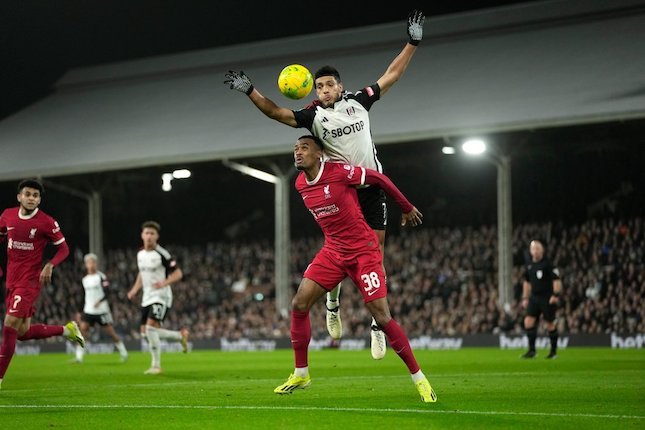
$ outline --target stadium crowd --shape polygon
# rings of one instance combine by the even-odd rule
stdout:
[[[546,239],[548,255],[560,271],[564,289],[558,319],[562,333],[645,333],[643,297],[645,293],[645,234],[643,218],[620,220],[608,219],[591,220],[579,225],[536,224],[522,225],[514,228],[514,262],[515,303],[505,312],[498,304],[496,257],[496,229],[490,226],[455,228],[420,228],[389,235],[386,241],[385,263],[388,274],[389,301],[393,314],[412,337],[422,335],[440,336],[500,332],[523,334],[521,323],[523,313],[518,304],[524,265],[528,260],[528,243],[535,237]],[[176,258],[185,275],[181,282],[173,286],[174,304],[165,325],[172,328],[189,327],[193,339],[236,338],[268,338],[289,336],[289,318],[275,311],[273,278],[274,264],[273,244],[267,240],[247,243],[211,243],[203,247],[165,246]],[[99,266],[110,279],[110,297],[115,329],[128,339],[139,338],[139,305],[128,301],[126,294],[137,276],[136,249],[108,251]],[[64,323],[82,309],[83,291],[80,281],[83,275],[83,251],[77,250],[55,272],[54,284],[45,289],[37,316],[38,320],[49,323]],[[357,289],[346,280],[341,296],[341,307],[346,337],[368,337],[370,319]],[[294,239],[291,250],[291,288],[295,292],[302,273],[321,244],[321,237]],[[311,311],[313,338],[326,339],[324,300]]]

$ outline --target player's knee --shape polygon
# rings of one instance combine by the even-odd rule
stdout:
[[[379,326],[379,327],[383,327],[388,324],[391,319],[391,315],[388,306],[375,303],[367,306],[374,319]]]
[[[302,297],[303,296],[296,295],[292,300],[292,309],[296,311],[308,311],[310,307],[310,306],[306,298]]]
[[[4,324],[5,326],[13,328],[20,333],[21,326],[23,325],[21,320],[17,318],[8,315],[5,317]]]
[[[535,319],[531,317],[526,317],[524,320],[524,328],[528,330],[529,329],[533,328],[533,327],[535,324]]]
[[[23,340],[21,338],[28,332],[29,328],[29,326],[25,325],[20,325],[20,326],[16,328],[18,341],[19,340]]]
[[[391,316],[387,315],[382,315],[374,316],[373,314],[374,319],[379,327],[382,328],[386,326],[392,319]]]

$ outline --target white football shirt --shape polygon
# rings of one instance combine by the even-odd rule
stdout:
[[[380,88],[377,83],[354,93],[345,92],[340,99],[332,107],[323,108],[318,100],[303,109],[294,111],[294,116],[299,127],[306,128],[314,135],[322,140],[327,157],[332,161],[368,168],[382,172],[382,166],[377,157],[377,151],[371,135],[369,110],[374,102],[380,99]]]
[[[105,289],[109,288],[109,283],[104,273],[98,271],[93,274],[88,274],[82,278],[82,284],[85,291],[85,301],[83,311],[85,314],[96,315],[100,315],[110,313],[110,308],[107,300],[104,300],[106,297]],[[95,306],[98,301],[101,301],[99,305]]]
[[[148,306],[154,303],[160,303],[169,308],[172,306],[173,297],[171,287],[168,285],[160,289],[154,288],[154,284],[167,278],[168,274],[177,269],[177,263],[168,251],[159,245],[155,249],[149,251],[142,248],[137,255],[137,261],[143,287],[142,307]]]

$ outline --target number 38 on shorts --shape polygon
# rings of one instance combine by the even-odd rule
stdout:
[[[385,284],[385,280],[384,280],[382,275],[374,271],[371,272],[362,274],[361,273],[360,277],[363,283],[361,286],[366,296],[365,299],[371,298],[375,295],[378,296],[373,298],[378,298],[386,296],[381,292],[381,286]]]

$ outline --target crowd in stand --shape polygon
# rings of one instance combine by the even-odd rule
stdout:
[[[388,236],[386,242],[385,264],[388,275],[389,302],[392,312],[411,337],[426,335],[440,336],[502,332],[520,334],[523,313],[518,304],[524,265],[528,260],[528,243],[538,237],[546,241],[548,255],[560,271],[564,290],[558,316],[561,332],[568,333],[645,333],[643,297],[645,293],[645,235],[643,218],[617,220],[608,218],[571,226],[548,224],[517,226],[514,233],[515,268],[513,274],[515,286],[515,302],[505,311],[498,305],[496,229],[490,226],[455,228],[419,228]],[[174,304],[165,323],[169,328],[189,327],[194,339],[289,337],[289,317],[276,312],[274,298],[274,248],[268,240],[250,243],[211,243],[204,247],[165,246],[176,258],[185,275],[182,281],[173,286]],[[99,265],[111,282],[109,299],[117,331],[127,338],[139,338],[140,303],[128,301],[126,295],[137,275],[136,250],[110,250]],[[54,284],[45,289],[36,317],[39,322],[59,323],[67,321],[82,309],[83,291],[80,281],[83,275],[83,253],[78,249],[55,272]],[[345,281],[341,296],[341,311],[347,337],[367,337],[371,318],[363,306],[360,294],[350,281]],[[291,249],[291,291],[295,292],[305,268],[322,244],[322,238],[294,239]],[[327,338],[324,300],[312,308],[312,333],[314,338]]]

